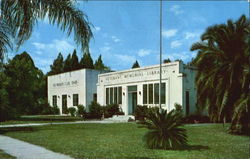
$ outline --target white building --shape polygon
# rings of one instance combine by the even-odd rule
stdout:
[[[114,103],[118,104],[126,115],[132,115],[137,105],[146,105],[151,107],[155,106],[159,106],[159,65],[152,66],[109,73],[102,71],[85,69],[54,75],[48,77],[48,102],[52,105],[56,105],[60,108],[61,114],[65,114],[65,108],[81,104],[85,106],[88,111],[88,105],[94,100],[102,105],[106,105]],[[177,103],[183,106],[185,114],[189,114],[195,111],[196,100],[195,77],[195,69],[185,65],[181,62],[172,62],[162,65],[162,94],[161,98],[162,102],[162,106],[164,109],[171,110],[174,108],[174,104]]]
[[[159,106],[159,65],[154,65],[156,66],[152,66],[122,71],[107,73],[98,75],[97,93],[98,91],[97,100],[101,105],[105,105],[114,103],[119,104],[126,116],[127,115],[132,115],[137,105],[146,105],[150,107]],[[181,104],[183,108],[186,115],[195,112],[196,99],[195,78],[195,72],[196,72],[194,68],[188,67],[181,62],[170,62],[172,63],[162,64],[162,94],[161,98],[162,108],[169,110],[174,109],[174,104],[176,103]]]
[[[79,105],[80,104],[84,106],[88,109],[88,107],[87,107],[93,100],[97,100],[97,90],[96,85],[98,78],[98,74],[103,73],[108,71],[103,71],[88,69],[81,69],[79,70],[73,71],[59,74],[50,76],[48,76],[48,102],[53,106],[58,106],[60,110],[60,114],[65,114],[65,110],[70,107]]]

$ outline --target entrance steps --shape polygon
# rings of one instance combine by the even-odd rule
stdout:
[[[120,122],[126,122],[135,120],[135,117],[132,115],[115,115],[110,118],[103,119],[105,120],[103,121],[107,121]]]

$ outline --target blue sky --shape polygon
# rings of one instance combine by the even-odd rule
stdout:
[[[85,2],[79,1],[78,6],[88,17],[88,19],[93,26],[92,29],[94,36],[90,43],[90,51],[94,61],[101,53],[104,63],[114,70],[122,70],[131,68],[136,59],[142,67],[159,63],[159,1],[90,1]],[[186,62],[196,55],[196,52],[191,52],[190,47],[194,42],[199,41],[200,36],[208,26],[224,23],[229,19],[237,20],[243,14],[249,16],[249,3],[245,1],[163,1],[163,58],[177,59],[181,59]],[[59,52],[62,52],[64,58],[76,48],[79,58],[83,54],[74,42],[72,36],[69,37],[55,26],[49,25],[47,18],[43,21],[39,21],[38,25],[36,26],[30,39],[16,52],[9,53],[9,58],[25,50],[31,55],[37,67],[41,69],[45,73],[49,70],[51,65]]]

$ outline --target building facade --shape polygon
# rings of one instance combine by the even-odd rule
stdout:
[[[60,110],[60,114],[65,114],[66,112],[66,108],[68,108],[74,106],[81,105],[85,106],[88,111],[88,106],[91,102],[92,101],[96,101],[97,99],[97,89],[96,84],[98,80],[98,74],[100,74],[105,72],[107,71],[102,71],[90,69],[81,69],[79,70],[73,71],[59,74],[55,75],[48,76],[47,83],[48,81],[48,102],[53,106],[57,106]]]
[[[125,115],[129,115],[133,114],[137,105],[146,105],[150,107],[159,106],[159,64],[154,66],[146,67],[115,72],[112,72],[98,75],[97,92],[97,101],[102,105],[106,105],[114,103],[119,104],[121,108]],[[174,108],[175,103],[179,104],[183,107],[184,113],[187,115],[195,112],[196,106],[196,99],[195,76],[195,68],[189,67],[185,65],[181,62],[177,61],[178,62],[173,62],[162,65],[162,75],[161,94],[161,98],[162,108],[169,110],[175,109]]]

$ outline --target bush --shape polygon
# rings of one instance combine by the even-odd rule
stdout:
[[[210,123],[211,122],[209,117],[208,116],[198,115],[190,115],[188,116],[183,118],[183,122],[186,123]]]
[[[74,107],[69,107],[68,110],[71,116],[74,117],[76,114],[76,108]]]
[[[50,105],[47,101],[46,102],[41,104],[43,110],[42,110],[41,114],[44,115],[56,115],[60,114],[60,111],[58,107],[56,106],[52,106],[54,107],[50,106]]]
[[[144,121],[147,115],[149,109],[146,105],[142,106],[141,105],[137,105],[134,113],[135,119],[136,120]]]
[[[93,100],[89,106],[89,110],[88,117],[89,118],[101,119],[103,112],[103,110],[100,104],[94,101]]]
[[[78,105],[77,108],[78,108],[77,111],[77,116],[79,116],[85,118],[86,116],[86,111],[83,105]]]
[[[111,117],[114,115],[121,115],[125,113],[121,112],[118,104],[111,104],[109,105],[108,105],[104,107],[103,108],[104,115],[106,118]]]
[[[179,127],[183,125],[181,121],[181,117],[180,114],[174,112],[174,110],[170,111],[168,114],[166,110],[158,111],[156,111],[156,109],[151,109],[153,110],[149,111],[148,115],[146,118],[145,122],[142,122],[143,126],[149,129],[149,131],[145,134],[144,139],[146,141],[146,145],[150,148],[155,149],[175,149],[180,148],[183,146],[187,145],[187,140],[186,129]]]

